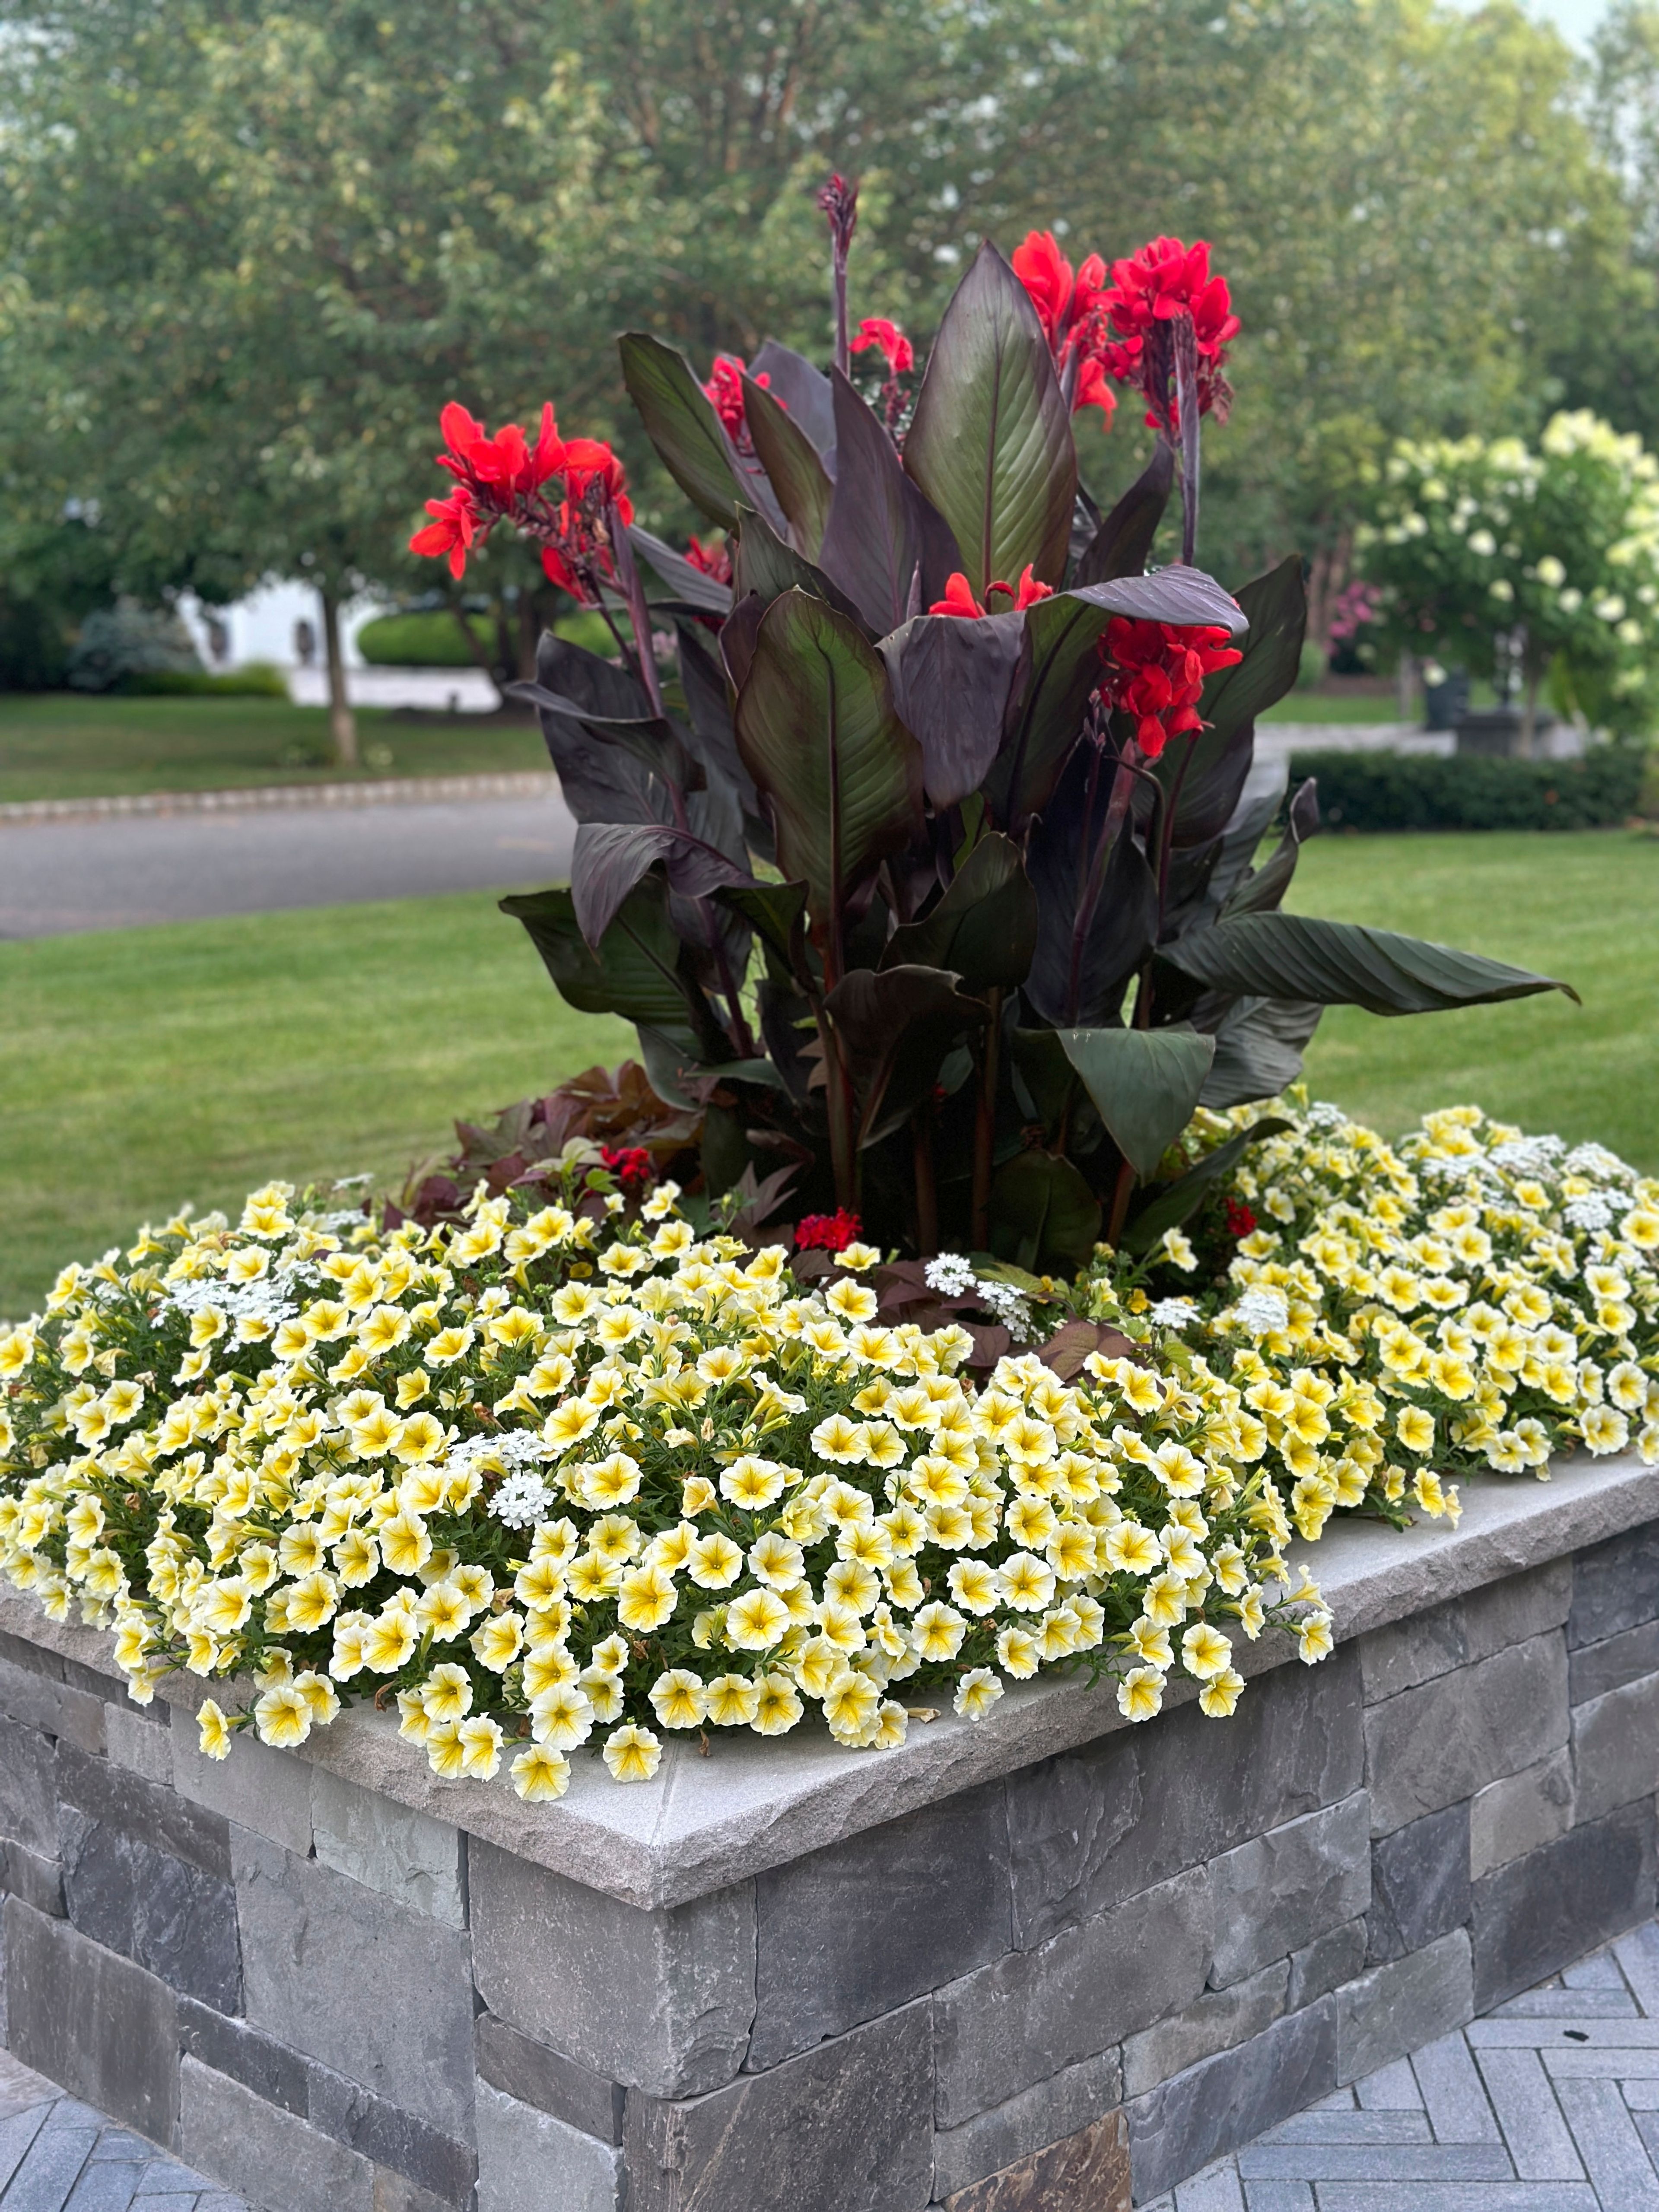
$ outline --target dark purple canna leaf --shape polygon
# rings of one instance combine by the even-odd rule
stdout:
[[[904,448],[904,470],[952,528],[974,595],[981,601],[994,580],[1017,583],[1026,566],[1050,586],[1063,580],[1078,475],[1068,410],[1058,384],[1047,341],[1026,290],[999,250],[984,241],[946,309],[930,356]]]
[[[1033,1148],[1017,1153],[997,1170],[989,1194],[991,1244],[997,1255],[1028,1269],[1042,1266],[1086,1267],[1101,1231],[1102,1208],[1085,1179],[1069,1158]]]
[[[1316,781],[1310,778],[1303,781],[1291,799],[1285,835],[1268,860],[1241,881],[1225,899],[1221,909],[1222,918],[1278,909],[1294,875],[1302,844],[1321,827]]]
[[[809,560],[817,561],[830,507],[832,486],[818,453],[805,434],[774,396],[746,376],[743,380],[745,416],[756,453],[789,526],[793,544]]]
[[[1143,574],[1174,483],[1174,451],[1161,437],[1157,442],[1151,462],[1103,520],[1079,557],[1072,582],[1076,586],[1088,586]]]
[[[962,1037],[983,1025],[989,1015],[986,1003],[961,991],[961,975],[922,965],[900,965],[876,972],[860,969],[848,974],[826,998],[825,1009],[841,1044],[860,1109],[860,1145],[866,1149],[902,1123],[935,1085],[944,1057]]]
[[[1205,571],[1176,564],[1146,574],[1126,575],[1073,589],[1067,596],[1080,599],[1112,614],[1184,627],[1210,626],[1224,629],[1235,636],[1244,633],[1249,618],[1239,603]]]
[[[832,379],[837,443],[836,491],[818,558],[824,570],[855,605],[877,636],[884,635],[943,595],[949,574],[962,564],[960,552],[949,526],[905,473],[890,436],[849,382],[838,370]]]
[[[780,401],[814,446],[832,479],[836,472],[836,433],[830,379],[805,356],[773,339],[767,339],[749,365],[749,375],[757,381],[765,377],[768,389]]]
[[[597,949],[616,915],[633,889],[653,867],[661,866],[671,890],[687,899],[702,899],[718,886],[750,882],[749,872],[714,846],[673,825],[589,822],[578,824],[571,863],[571,892],[576,922],[588,947]]]
[[[800,554],[762,516],[747,509],[741,511],[739,532],[734,553],[733,592],[740,600],[752,595],[764,610],[786,592],[799,591],[815,596],[864,629],[867,627],[857,605],[826,572]]]
[[[1324,1012],[1321,1003],[1251,996],[1235,998],[1207,994],[1193,1010],[1193,1025],[1210,1030],[1216,1036],[1217,1052],[1201,1097],[1201,1103],[1217,1110],[1278,1096],[1302,1074],[1304,1052]]]
[[[732,602],[732,588],[697,568],[690,560],[636,524],[628,528],[629,541],[639,560],[646,564],[677,601],[702,611],[723,616],[729,612]]]
[[[980,787],[1001,744],[1012,693],[1025,640],[1025,616],[1006,613],[975,620],[920,615],[881,641],[880,648],[891,678],[896,710],[921,747],[927,795],[937,810],[954,806]]]
[[[1139,1177],[1146,1181],[1155,1173],[1160,1158],[1192,1119],[1215,1052],[1215,1039],[1186,1026],[1148,1030],[1068,1028],[1059,1031],[1061,1046],[1085,1086],[1110,1137]]]
[[[676,483],[705,516],[730,531],[737,529],[738,506],[746,495],[737,455],[715,411],[684,355],[647,333],[629,331],[617,341],[624,381],[648,436]]]
[[[1056,1025],[1098,1025],[1116,1018],[1126,984],[1152,951],[1158,930],[1158,890],[1155,874],[1127,823],[1113,845],[1093,906],[1089,906],[1090,866],[1103,825],[1115,763],[1109,754],[1094,760],[1091,747],[1076,750],[1060,788],[1031,835],[1027,862],[1038,902],[1039,931],[1024,996],[1042,1019]]]
[[[1360,1006],[1383,1016],[1431,1012],[1504,1001],[1557,988],[1576,1000],[1577,994],[1564,982],[1481,956],[1389,932],[1298,915],[1269,912],[1243,915],[1191,934],[1164,949],[1160,958],[1213,991]]]
[[[889,939],[879,963],[884,968],[907,964],[957,972],[971,989],[1012,988],[1025,981],[1035,947],[1038,921],[1037,899],[1018,847],[1000,834],[983,836],[964,860],[944,895],[921,920],[898,927]]]

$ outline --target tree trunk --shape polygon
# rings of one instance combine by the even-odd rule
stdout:
[[[1413,712],[1415,665],[1413,656],[1402,647],[1399,655],[1396,675],[1397,710],[1401,721],[1410,721]]]
[[[1537,708],[1541,679],[1539,673],[1528,667],[1525,674],[1521,727],[1519,736],[1519,752],[1521,757],[1528,759],[1534,757],[1536,743]]]
[[[340,601],[335,593],[326,587],[319,588],[328,684],[330,732],[337,766],[355,767],[359,763],[355,717],[349,702],[339,624]]]

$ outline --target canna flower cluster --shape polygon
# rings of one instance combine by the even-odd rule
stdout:
[[[970,1380],[967,1329],[882,1326],[867,1274],[880,1255],[851,1242],[810,1282],[792,1273],[786,1250],[694,1227],[668,1182],[632,1204],[580,1146],[553,1204],[477,1192],[463,1219],[432,1230],[307,1209],[283,1183],[253,1193],[239,1220],[179,1218],[58,1280],[42,1314],[0,1336],[0,1565],[51,1613],[107,1628],[136,1699],[175,1668],[236,1686],[198,1711],[204,1750],[223,1757],[237,1729],[292,1747],[355,1698],[391,1706],[440,1776],[509,1777],[527,1800],[559,1796],[579,1747],[593,1744],[617,1780],[649,1778],[668,1736],[732,1728],[781,1735],[810,1721],[848,1747],[890,1747],[946,1699],[971,1718],[1044,1668],[1111,1677],[1130,1719],[1157,1713],[1171,1676],[1194,1680],[1207,1715],[1229,1715],[1243,1689],[1234,1640],[1281,1624],[1310,1663],[1331,1649],[1330,1613],[1282,1559],[1291,1516],[1266,1462],[1267,1425],[1214,1365],[1187,1351],[1158,1368],[1096,1349],[1069,1382],[1030,1352]]]
[[[615,574],[610,544],[614,517],[624,525],[633,519],[622,465],[607,443],[589,438],[560,439],[551,404],[545,404],[533,447],[519,424],[507,424],[493,436],[462,405],[452,401],[441,412],[445,448],[436,463],[457,479],[457,489],[445,498],[425,503],[431,520],[412,535],[409,550],[425,557],[446,557],[453,577],[461,579],[468,556],[502,520],[540,545],[542,566],[550,580],[586,603],[598,604],[598,577]]]
[[[1117,616],[1109,625],[1100,647],[1110,671],[1100,690],[1104,703],[1134,720],[1136,742],[1144,758],[1156,762],[1172,737],[1197,732],[1205,726],[1198,710],[1206,677],[1213,671],[1237,664],[1243,657],[1220,629],[1177,626]]]
[[[1194,1243],[1178,1231],[1164,1239],[1158,1271],[1195,1282],[1191,1294],[1141,1306],[1157,1333],[1158,1316],[1223,1369],[1267,1431],[1266,1459],[1301,1535],[1315,1539],[1337,1508],[1365,1508],[1398,1519],[1410,1503],[1433,1515],[1458,1510],[1455,1491],[1442,1477],[1461,1471],[1546,1474],[1551,1457],[1581,1449],[1600,1456],[1634,1447],[1648,1464],[1659,1463],[1659,1180],[1642,1177],[1602,1147],[1527,1135],[1468,1106],[1436,1112],[1394,1146],[1331,1106],[1279,1103],[1272,1109],[1292,1125],[1248,1150],[1231,1200],[1255,1218],[1216,1286],[1200,1288]],[[1261,1109],[1202,1117],[1193,1133],[1206,1146],[1254,1122]]]

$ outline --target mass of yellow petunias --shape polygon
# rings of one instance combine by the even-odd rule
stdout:
[[[1310,1662],[1330,1650],[1330,1620],[1311,1582],[1286,1567],[1287,1507],[1262,1462],[1267,1432],[1234,1385],[1200,1355],[1154,1368],[1097,1351],[1069,1382],[1028,1349],[969,1379],[969,1332],[884,1325],[867,1279],[879,1255],[854,1246],[818,1281],[797,1280],[784,1249],[693,1227],[667,1184],[637,1206],[575,1162],[557,1205],[477,1192],[460,1224],[378,1230],[366,1215],[308,1212],[283,1184],[254,1193],[239,1220],[177,1218],[93,1267],[65,1268],[40,1316],[0,1337],[0,1373],[11,1389],[0,1431],[0,1565],[52,1614],[106,1627],[136,1698],[171,1669],[232,1680],[236,1693],[200,1706],[202,1749],[222,1758],[239,1727],[291,1747],[356,1697],[388,1703],[441,1776],[509,1776],[526,1799],[558,1797],[577,1747],[593,1742],[618,1781],[649,1778],[670,1734],[740,1729],[777,1736],[813,1718],[847,1747],[896,1746],[918,1707],[983,1717],[1012,1683],[1056,1668],[1113,1677],[1126,1716],[1156,1714],[1171,1674],[1190,1677],[1206,1714],[1226,1717],[1244,1689],[1233,1642],[1280,1623]]]

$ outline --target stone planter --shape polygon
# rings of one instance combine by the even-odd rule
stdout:
[[[1451,724],[1455,732],[1455,749],[1458,755],[1490,757],[1520,757],[1522,725],[1522,711],[1513,706],[1457,713]],[[1555,717],[1541,709],[1535,717],[1533,757],[1545,757],[1548,750],[1547,740],[1555,726]]]
[[[143,1713],[108,1674],[104,1639],[0,1596],[0,1787],[7,2040],[19,2057],[274,2212],[1109,2212],[1154,2196],[1279,2118],[1449,2029],[1655,1910],[1659,1735],[1659,1473],[1626,1459],[1467,1484],[1461,1528],[1337,1527],[1315,1557],[1345,1642],[1311,1671],[1263,1644],[1237,1717],[1212,1723],[1188,1704],[1130,1730],[1106,1691],[1061,1681],[1011,1692],[977,1728],[944,1716],[890,1753],[850,1754],[804,1737],[676,1749],[653,1784],[620,1788],[586,1760],[562,1804],[527,1808],[500,1784],[439,1783],[384,1716],[357,1710],[289,1756],[240,1740],[223,1766],[196,1753],[193,1682]]]

